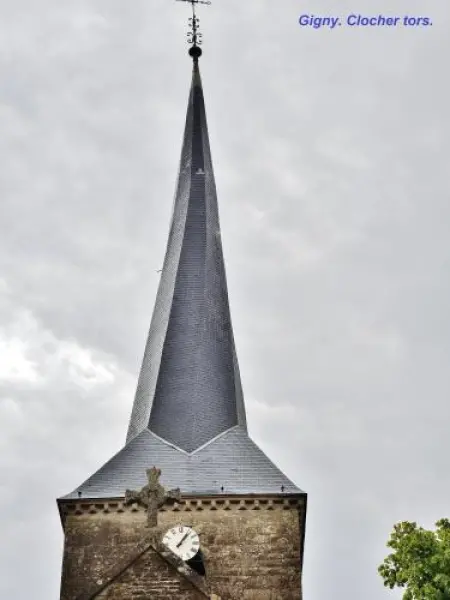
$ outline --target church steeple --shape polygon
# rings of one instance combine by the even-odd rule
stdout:
[[[198,52],[193,55],[193,70],[172,220],[166,254],[131,417],[127,438],[128,442],[146,428],[184,451],[191,452],[225,431],[237,425],[246,428],[246,419],[229,307],[215,184],[209,143],[203,92],[198,63]],[[191,51],[199,47],[193,44]]]
[[[182,493],[201,494],[262,494],[273,493],[294,494],[302,493],[265,455],[248,436],[244,403],[230,314],[216,193],[199,65],[201,39],[194,7],[201,0],[180,0],[192,2],[193,14],[188,41],[191,45],[189,53],[193,60],[192,76],[173,211],[165,257],[127,434],[126,445],[102,467],[73,492],[63,499],[122,497],[126,488],[136,489],[143,485],[146,468],[156,464],[161,470],[164,484],[169,487],[179,487]]]
[[[132,598],[163,600],[169,597],[190,600],[221,598],[229,600],[275,598],[282,600],[301,600],[301,574],[305,531],[306,497],[268,458],[248,435],[243,397],[230,314],[214,178],[199,65],[200,54],[198,24],[194,10],[189,53],[194,62],[176,192],[167,248],[128,430],[126,445],[73,492],[57,500],[65,534],[60,600],[128,600]],[[194,8],[202,0],[189,0]]]

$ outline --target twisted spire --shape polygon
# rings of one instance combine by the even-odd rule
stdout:
[[[132,439],[146,428],[181,449],[191,452],[236,425],[246,427],[245,412],[229,307],[215,184],[209,142],[202,85],[198,62],[194,56],[193,71],[175,201],[167,249],[129,427],[127,442]]]

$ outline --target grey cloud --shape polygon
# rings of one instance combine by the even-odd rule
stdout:
[[[201,12],[205,41],[202,68],[233,321],[251,434],[264,450],[309,496],[305,567],[305,598],[361,599],[398,598],[400,594],[384,590],[376,572],[392,523],[409,518],[430,526],[448,511],[449,333],[449,222],[448,183],[449,133],[447,68],[449,9],[441,2],[408,2],[408,12],[433,15],[433,30],[363,31],[303,31],[298,26],[299,11],[335,14],[336,3],[322,1],[307,5],[232,0],[226,7],[216,3]],[[0,193],[0,277],[8,288],[0,287],[0,349],[16,338],[27,344],[23,351],[38,373],[38,381],[3,376],[0,382],[2,543],[0,547],[0,597],[48,599],[58,595],[62,538],[55,498],[68,492],[104,463],[123,443],[166,242],[190,78],[190,62],[186,54],[185,23],[190,8],[161,1],[31,2],[1,2],[0,45]],[[89,368],[77,366],[77,352],[87,352],[96,366],[110,365],[115,379],[89,384]],[[371,2],[340,5],[339,13],[373,11]],[[404,3],[377,5],[376,12],[404,13]],[[32,329],[23,326],[23,314],[31,315]],[[73,349],[60,359],[61,348]]]

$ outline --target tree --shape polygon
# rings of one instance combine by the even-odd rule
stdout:
[[[414,522],[405,521],[396,524],[387,545],[393,552],[387,556],[377,569],[384,581],[384,585],[392,589],[396,587],[406,588],[402,600],[450,600],[450,519],[442,519],[437,522],[435,531],[426,530],[420,527]]]

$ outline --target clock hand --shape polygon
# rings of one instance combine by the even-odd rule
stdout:
[[[188,531],[181,540],[176,546],[177,548],[180,547],[187,537],[189,536],[190,532],[191,531]]]

